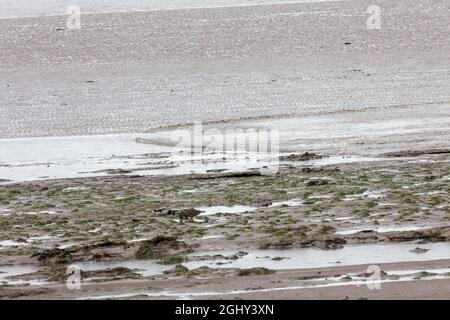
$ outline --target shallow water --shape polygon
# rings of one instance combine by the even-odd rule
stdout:
[[[1,139],[2,152],[0,154],[0,179],[14,181],[27,181],[79,177],[103,176],[108,174],[107,170],[129,170],[124,174],[155,175],[174,175],[194,173],[206,173],[210,170],[247,171],[253,168],[263,171],[270,171],[270,167],[279,163],[269,158],[265,159],[251,153],[225,155],[225,162],[222,154],[206,154],[198,156],[184,156],[180,153],[189,150],[184,147],[175,147],[158,142],[170,140],[171,134],[170,132],[152,134],[135,134],[59,137],[8,139]],[[136,142],[136,138],[152,138],[156,143],[142,143]],[[68,192],[77,190],[67,189]],[[276,159],[279,154],[275,154]]]
[[[205,266],[216,268],[241,268],[264,267],[271,269],[291,269],[314,268],[334,266],[356,265],[411,261],[424,261],[450,258],[450,243],[433,243],[422,245],[429,250],[428,252],[421,254],[414,253],[409,251],[416,248],[418,244],[406,243],[399,244],[379,244],[346,246],[342,249],[334,250],[324,250],[309,248],[282,250],[252,250],[248,254],[237,260],[215,260],[193,261],[186,262],[184,265],[190,269]],[[191,254],[194,256],[222,254],[226,256],[232,255],[237,252],[227,251],[216,251]],[[286,258],[282,260],[271,260],[276,257]]]
[[[0,279],[7,277],[14,276],[18,276],[36,272],[40,269],[36,267],[31,265],[16,265],[14,266],[0,266]]]
[[[48,282],[38,279],[25,280],[17,279],[11,280],[13,279],[6,279],[9,277],[13,277],[20,276],[32,273],[39,271],[38,267],[31,265],[16,265],[14,266],[0,266],[0,284],[13,285],[31,285],[29,286],[38,285],[43,285],[48,284]]]
[[[110,269],[119,267],[123,267],[135,270],[135,272],[143,276],[151,276],[161,274],[165,271],[173,268],[173,265],[164,265],[158,264],[152,261],[136,260],[127,260],[129,261],[107,262],[78,262],[71,265],[79,268],[84,271],[96,271]]]
[[[293,200],[282,201],[278,201],[274,202],[269,206],[272,207],[288,206],[290,207],[295,206],[299,206],[303,205],[303,201],[298,199],[291,199]]]
[[[137,158],[125,159],[128,156],[168,151],[162,146],[155,146],[137,143],[134,135],[112,135],[108,136],[80,137],[42,138],[16,139],[1,139],[2,151],[0,155],[0,163],[6,166],[0,166],[0,178],[14,181],[30,181],[42,179],[80,177],[105,175],[105,173],[95,171],[120,168],[125,169],[139,166],[144,160]]]
[[[346,230],[338,231],[337,230],[336,234],[343,235],[348,235],[357,233],[363,231],[368,230],[372,230],[379,233],[393,232],[397,232],[414,231],[432,228],[431,226],[382,226],[380,227],[374,227],[358,228]]]
[[[208,236],[204,236],[200,238],[196,238],[193,240],[203,240],[218,239],[226,237],[223,235],[210,235]]]
[[[263,267],[276,270],[303,269],[336,266],[371,264],[413,261],[426,261],[450,258],[450,243],[431,243],[423,246],[430,250],[425,253],[419,254],[411,252],[418,244],[402,243],[403,244],[360,245],[348,246],[338,250],[324,250],[309,248],[282,250],[252,250],[246,255],[236,260],[219,259],[213,260],[191,261],[182,264],[190,269],[206,266],[213,268],[244,268]],[[126,267],[132,269],[138,269],[136,272],[144,276],[151,276],[163,273],[173,267],[156,263],[152,261],[131,260],[119,262],[85,262],[73,264],[86,271],[93,271],[119,267]],[[220,255],[229,256],[235,255],[236,251],[214,251],[190,254],[190,256]],[[284,258],[281,260],[272,260],[275,258]]]
[[[10,240],[2,240],[4,241],[0,241],[0,247],[18,246],[24,246],[29,244],[26,242],[18,242]]]
[[[182,264],[190,269],[206,266],[213,268],[244,268],[263,267],[276,270],[317,268],[323,267],[370,264],[412,261],[426,261],[450,258],[450,243],[432,243],[421,246],[431,250],[425,253],[419,254],[411,252],[418,244],[407,243],[400,244],[362,245],[347,246],[338,250],[324,250],[309,248],[282,250],[252,250],[246,255],[236,260],[219,259],[213,260],[191,261]],[[134,260],[126,261],[104,262],[79,262],[72,264],[84,271],[96,271],[110,269],[118,267],[125,267],[133,270],[140,275],[148,277],[161,274],[175,266],[171,265],[162,265],[152,261]],[[7,277],[22,275],[38,271],[37,266],[0,266],[0,281]],[[399,271],[390,271],[389,274],[412,274],[417,272],[424,271],[442,274],[450,272],[448,269],[441,269],[427,270]],[[190,254],[190,256],[220,255],[229,256],[235,255],[236,251],[213,251]],[[33,281],[24,281],[15,279],[15,284],[30,283]],[[33,280],[35,284],[44,284],[39,280]],[[272,260],[275,258],[283,258],[280,260]]]
[[[259,208],[248,206],[236,205],[231,207],[225,206],[219,206],[203,207],[199,207],[195,209],[202,211],[201,212],[200,216],[204,216],[213,215],[221,213],[235,214],[249,212],[250,212],[255,210]]]

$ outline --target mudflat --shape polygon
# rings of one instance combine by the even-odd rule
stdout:
[[[349,109],[360,110],[371,107],[421,105],[448,101],[450,89],[448,22],[450,18],[447,1],[404,0],[396,1],[381,0],[378,4],[382,11],[382,30],[368,30],[366,25],[370,1],[348,1],[316,3],[282,4],[244,7],[184,9],[146,12],[82,14],[80,30],[68,30],[66,26],[67,16],[37,17],[10,19],[0,19],[2,34],[0,41],[0,109],[0,137],[59,136],[133,132],[199,120],[205,121],[276,115],[300,115]]]

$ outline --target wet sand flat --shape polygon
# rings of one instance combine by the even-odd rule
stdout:
[[[76,2],[69,0],[35,0],[31,2],[27,0],[3,0],[0,4],[0,18],[10,18],[29,17],[48,16],[63,15],[67,14],[67,8],[73,5],[77,5],[82,9],[84,13],[107,13],[122,12],[145,11],[193,9],[243,6],[266,5],[294,3],[306,3],[342,1],[349,1],[347,0],[258,0],[254,1],[238,0],[141,0],[125,0],[108,2],[103,0],[77,0]]]
[[[240,130],[250,132],[251,129],[277,130],[279,138],[279,150],[267,159],[259,159],[257,154],[248,152],[236,157],[229,152],[228,159],[223,160],[223,155],[213,152],[204,154],[196,159],[186,157],[187,146],[175,146],[180,132],[191,133],[192,126],[178,126],[174,128],[144,133],[118,134],[86,136],[25,138],[2,139],[1,144],[4,150],[0,155],[0,177],[6,183],[54,179],[103,176],[112,174],[145,175],[182,175],[191,173],[202,174],[216,170],[227,173],[260,170],[268,166],[275,168],[280,165],[327,165],[357,162],[397,161],[396,157],[385,157],[391,152],[418,150],[445,150],[449,148],[450,134],[450,104],[437,104],[426,106],[398,107],[394,109],[378,108],[357,112],[348,111],[298,117],[273,118],[256,120],[234,121],[205,125],[205,140],[222,139],[226,130]],[[278,161],[279,157],[287,156],[311,151],[328,157],[301,163]]]
[[[17,18],[21,0],[0,16],[0,245],[0,299],[448,299],[450,275],[450,122],[449,1],[403,0],[378,2],[382,10],[382,30],[366,29],[368,0],[268,4],[265,0],[249,5],[241,0],[221,0],[212,9],[210,0],[176,1],[160,10],[161,1],[128,2],[137,12],[126,12],[124,2],[100,10],[96,0],[85,9],[80,30],[67,30],[61,8],[48,6],[51,1],[42,0],[43,7],[32,6]],[[251,153],[231,160],[214,154],[194,160],[185,153],[174,153],[173,129],[185,130],[195,120],[203,120],[207,138],[216,138],[228,129],[243,130],[254,128],[279,131],[279,150],[268,159],[253,159]],[[81,289],[67,287],[69,269],[80,268]],[[374,275],[382,288],[373,290],[368,288]]]
[[[450,89],[448,22],[449,18],[448,1],[401,0],[379,2],[383,17],[381,30],[368,30],[366,26],[368,1],[312,3],[125,13],[83,14],[81,30],[66,30],[66,16],[0,19],[0,71],[2,75],[0,79],[0,138],[139,132],[151,128],[200,120],[204,121],[287,114],[301,115],[348,109],[357,110],[371,107],[423,105],[448,101]]]

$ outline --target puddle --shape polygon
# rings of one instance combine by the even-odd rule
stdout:
[[[388,226],[384,227],[373,227],[361,228],[353,229],[338,231],[334,234],[343,235],[349,235],[357,233],[363,231],[368,230],[372,230],[378,232],[378,233],[395,232],[416,231],[418,230],[429,229],[433,227],[431,226],[420,227],[416,226]]]
[[[264,267],[275,270],[292,269],[302,269],[338,266],[416,261],[426,261],[450,258],[450,243],[430,243],[426,247],[431,250],[424,254],[419,255],[409,252],[418,245],[410,243],[402,244],[364,245],[347,246],[339,250],[322,250],[309,248],[285,250],[254,250],[237,260],[216,260],[190,261],[182,264],[191,269],[206,266],[213,268],[241,268]],[[367,279],[352,274],[352,281],[345,281],[345,275],[340,276],[297,281],[299,285],[294,286],[249,290],[239,290],[203,292],[173,292],[169,291],[151,292],[138,292],[91,297],[86,297],[81,299],[117,299],[143,295],[151,297],[173,297],[179,299],[188,299],[194,297],[252,293],[327,287],[357,285],[367,285]],[[80,263],[76,264],[84,270],[100,270],[117,267],[127,267],[131,269],[140,269],[139,273],[145,276],[155,275],[171,268],[171,266],[165,266],[146,261],[126,261],[110,263]],[[425,271],[433,274],[426,277],[422,277],[420,281],[449,278],[450,268],[437,269],[389,271],[387,275],[399,275],[400,279],[383,279],[380,283],[407,281],[417,281],[416,274]],[[194,254],[190,256],[214,255],[221,254],[227,256],[234,255],[235,251],[213,251]],[[275,257],[281,257],[285,259],[274,261]]]
[[[43,214],[52,215],[57,215],[58,213],[57,211],[49,210],[45,211],[41,211],[37,213],[39,214]]]
[[[331,156],[325,158],[313,160],[305,161],[301,162],[302,165],[321,166],[325,166],[341,164],[345,164],[363,162],[389,161],[394,160],[391,158],[370,157],[360,156]],[[287,163],[294,164],[291,162],[280,162],[281,163]]]
[[[386,202],[384,203],[378,203],[379,206],[387,206],[394,207],[399,205],[396,203],[392,203]]]
[[[303,201],[298,199],[291,199],[293,200],[281,201],[274,202],[268,207],[276,207],[287,206],[292,207],[297,206],[301,206],[303,205]]]
[[[50,283],[45,281],[37,279],[26,280],[16,279],[7,279],[10,277],[16,277],[25,275],[39,271],[39,268],[31,265],[16,265],[14,266],[0,266],[0,284],[9,285],[44,285]]]
[[[151,154],[167,151],[169,147],[140,144],[135,141],[136,135],[125,134],[123,135],[110,135],[88,136],[30,138],[8,139],[2,139],[3,151],[0,155],[0,162],[7,163],[9,167],[0,167],[0,177],[13,181],[29,181],[45,179],[81,177],[106,175],[107,173],[98,171],[118,168],[125,169],[143,166],[144,164],[152,161]],[[147,154],[150,159],[126,158],[136,154]],[[154,165],[161,162],[157,159],[153,159]],[[69,189],[68,191],[74,191],[77,189]]]
[[[360,194],[350,195],[345,196],[342,200],[345,201],[352,201],[363,198],[374,199],[379,199],[384,197],[384,193],[381,191],[367,191],[365,192]]]
[[[36,236],[28,238],[27,241],[28,242],[30,243],[36,241],[42,241],[49,240],[57,238],[57,237],[45,235],[43,236]]]
[[[38,279],[24,280],[1,280],[0,278],[0,283],[5,284],[3,285],[16,286],[24,285],[29,286],[40,286],[45,285],[52,284],[52,282],[50,282]]]
[[[76,246],[83,244],[83,242],[66,242],[68,243],[60,244],[62,243],[57,244],[57,248],[60,249],[65,249]]]
[[[194,217],[192,221],[194,222],[201,223],[205,222],[205,220],[195,218]],[[175,219],[177,218],[171,220],[175,222],[177,223],[180,223],[181,222],[180,219]]]
[[[75,186],[73,187],[68,187],[62,190],[64,192],[80,191],[84,191],[89,190],[89,188],[84,186]]]
[[[144,241],[150,240],[150,238],[137,238],[135,239],[129,240],[128,243],[134,243]]]
[[[36,272],[40,269],[36,267],[31,265],[16,265],[14,266],[0,266],[0,279],[7,277],[14,276],[18,276]]]
[[[230,214],[235,214],[249,212],[259,209],[255,207],[247,206],[236,205],[231,207],[225,206],[221,206],[203,207],[195,208],[200,211],[201,211],[200,216],[204,216],[213,215],[221,213]]]
[[[214,268],[242,268],[265,267],[271,269],[296,269],[368,264],[399,262],[410,261],[426,261],[450,258],[450,243],[430,243],[425,246],[429,251],[422,254],[417,254],[410,251],[416,248],[418,244],[410,243],[395,244],[350,245],[338,250],[323,250],[312,248],[307,248],[283,250],[253,250],[241,258],[236,260],[214,260],[192,261],[183,264],[190,269],[197,268],[204,266],[208,266]],[[232,251],[215,251],[192,254],[191,256],[218,255],[230,256],[236,253]],[[281,260],[271,260],[278,257],[285,258]]]
[[[182,264],[190,269],[206,266],[213,268],[244,268],[263,267],[276,270],[316,268],[323,267],[395,262],[412,261],[424,261],[450,258],[450,243],[433,243],[426,246],[430,251],[420,255],[410,252],[417,244],[362,245],[356,246],[347,246],[339,250],[322,250],[309,248],[284,250],[254,250],[236,260],[219,259],[215,260],[189,261]],[[161,274],[165,271],[171,269],[174,265],[161,265],[153,261],[133,260],[126,261],[106,262],[79,262],[71,264],[85,271],[96,271],[110,269],[118,267],[125,267],[134,270],[139,274],[146,277]],[[233,256],[236,251],[212,251],[190,254],[191,258],[195,256],[216,255]]]
[[[59,240],[57,239],[63,235],[54,236],[44,235],[40,236],[32,236],[22,242],[10,240],[6,240],[0,241],[0,248],[3,247],[24,246],[37,244],[41,245],[42,244],[51,245],[53,240]]]
[[[321,200],[326,199],[330,199],[334,197],[334,195],[330,194],[332,195],[312,195],[308,196],[308,199],[316,199]]]
[[[196,193],[200,191],[197,189],[186,189],[188,190],[184,190],[181,192],[186,193]]]
[[[208,236],[204,236],[200,238],[195,238],[192,240],[206,240],[217,239],[224,238],[224,236],[222,235],[212,235]]]
[[[16,215],[38,215],[38,212],[15,212],[17,213],[13,213]]]
[[[336,221],[343,221],[348,220],[352,220],[356,217],[339,217],[335,218],[329,220]]]
[[[127,260],[129,261],[106,262],[77,262],[70,265],[75,266],[79,268],[84,271],[96,271],[110,269],[119,267],[123,267],[128,268],[145,277],[161,274],[165,271],[170,269],[174,267],[173,265],[162,265],[151,261],[139,260]]]
[[[0,241],[0,247],[4,247],[17,246],[25,246],[29,244],[26,242],[18,242],[10,240],[3,240],[5,241]]]

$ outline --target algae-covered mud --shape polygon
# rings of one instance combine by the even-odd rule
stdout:
[[[1,297],[6,298],[186,298],[317,297],[318,291],[323,298],[355,298],[386,297],[407,285],[413,291],[404,291],[405,297],[429,287],[449,283],[450,244],[449,153],[419,157],[399,157],[394,161],[363,162],[320,166],[299,162],[297,166],[281,168],[277,175],[226,175],[215,173],[174,176],[137,176],[117,175],[105,177],[51,180],[1,185],[0,244]],[[67,289],[67,268],[80,268],[81,286],[77,291]],[[366,269],[371,265],[380,268],[380,290],[369,290],[365,286],[372,273]],[[440,291],[433,297],[444,297],[449,293]]]

